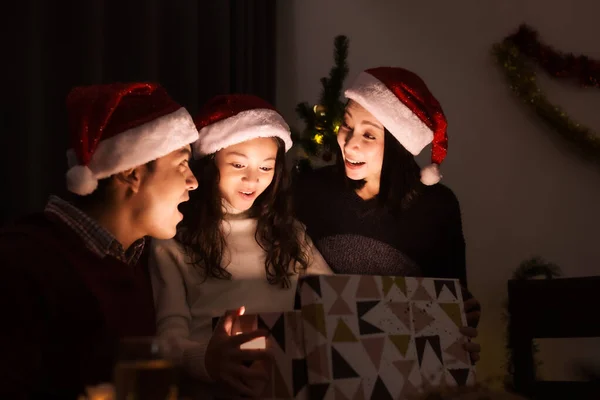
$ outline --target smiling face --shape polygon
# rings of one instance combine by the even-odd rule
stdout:
[[[221,196],[231,207],[240,212],[250,209],[256,200],[267,188],[273,180],[278,147],[275,138],[258,138],[233,145],[221,150],[216,153],[215,162],[219,171],[219,188]]]
[[[368,182],[379,182],[383,164],[385,131],[383,125],[370,113],[364,108],[354,101],[350,101],[347,106],[345,111],[344,122],[339,131],[337,138],[343,157],[347,177],[353,180],[365,180]]]

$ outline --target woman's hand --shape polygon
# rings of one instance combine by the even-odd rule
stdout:
[[[470,327],[476,328],[479,322],[481,314],[481,307],[479,301],[473,297],[468,298],[470,299],[464,301],[464,307],[467,320],[467,325]]]
[[[461,333],[467,337],[467,341],[464,346],[466,350],[470,353],[471,361],[475,364],[480,358],[481,345],[470,341],[478,336],[477,324],[478,325],[481,313],[481,309],[480,304],[467,290],[463,288],[463,292],[468,299],[464,301],[464,308],[468,326],[460,328]]]

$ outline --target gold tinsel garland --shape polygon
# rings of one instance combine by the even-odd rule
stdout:
[[[527,104],[547,123],[553,128],[566,140],[579,149],[582,155],[594,162],[600,164],[600,136],[590,129],[574,121],[560,108],[550,102],[537,84],[534,70],[526,58],[514,43],[508,39],[493,46],[494,54],[498,62],[502,67],[513,91]]]

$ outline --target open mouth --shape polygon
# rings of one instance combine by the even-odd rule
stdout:
[[[361,166],[365,164],[365,162],[357,161],[346,158],[348,159],[345,160],[346,164],[352,167],[357,167]]]
[[[238,193],[240,194],[242,198],[247,199],[252,199],[255,195],[256,192],[254,191],[239,191]]]

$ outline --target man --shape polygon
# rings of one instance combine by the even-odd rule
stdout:
[[[0,268],[2,275],[0,298],[4,322],[1,330],[0,398],[75,399],[89,385],[111,381],[118,340],[123,337],[152,336],[156,332],[152,290],[145,258],[145,237],[172,238],[182,217],[177,207],[188,199],[188,192],[197,188],[197,182],[188,166],[191,150],[189,144],[197,139],[198,133],[188,112],[172,100],[160,85],[145,83],[89,86],[76,88],[68,95],[67,104],[71,137],[71,148],[68,153],[70,168],[67,173],[67,187],[74,197],[66,200],[52,195],[43,212],[28,216],[0,232]]]

